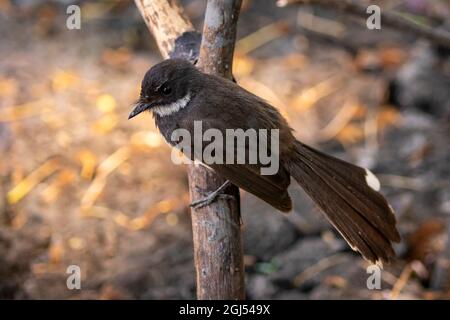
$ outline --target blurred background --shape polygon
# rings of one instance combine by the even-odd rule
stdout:
[[[147,69],[161,60],[158,50],[132,0],[84,1],[0,0],[0,299],[180,299],[195,298],[195,278],[187,180],[184,166],[174,166],[170,160],[170,149],[162,140],[149,114],[127,121],[133,103],[138,97],[141,80]],[[295,183],[291,188],[296,210],[290,215],[282,215],[251,195],[242,192],[242,202],[247,294],[249,299],[449,299],[450,295],[450,152],[449,144],[450,70],[449,51],[383,25],[381,30],[368,31],[363,19],[321,8],[295,5],[278,8],[273,0],[245,0],[238,26],[234,74],[240,85],[271,102],[286,116],[300,139],[334,155],[369,168],[380,177],[383,192],[395,209],[403,241],[395,247],[399,259],[382,270],[381,290],[370,290],[366,287],[368,263],[350,249]],[[450,4],[445,0],[395,0],[391,1],[373,1],[382,7],[434,28],[449,26]],[[188,15],[200,31],[206,4],[204,0],[181,0]],[[81,290],[67,290],[66,267],[77,264],[82,270]],[[81,30],[68,30],[66,9],[70,3],[81,7]]]

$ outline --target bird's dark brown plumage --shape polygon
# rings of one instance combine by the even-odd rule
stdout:
[[[286,212],[292,209],[291,199],[287,191],[291,175],[322,210],[327,218],[342,235],[354,250],[358,251],[367,259],[373,262],[382,261],[387,262],[395,256],[391,243],[400,240],[393,211],[383,196],[368,184],[368,172],[364,169],[322,153],[296,140],[289,125],[277,110],[263,100],[228,80],[215,76],[202,73],[187,61],[174,59],[164,61],[150,69],[142,82],[141,101],[130,116],[130,118],[145,110],[161,110],[162,106],[171,105],[183,97],[188,97],[188,103],[174,113],[154,112],[155,122],[165,139],[172,145],[176,144],[171,138],[172,132],[176,129],[182,128],[194,133],[194,121],[202,121],[203,131],[213,128],[219,130],[225,136],[226,129],[270,129],[279,129],[279,171],[273,175],[260,175],[261,164],[209,164],[212,169],[239,187],[255,195],[281,211]],[[192,159],[200,157],[192,152]],[[245,147],[249,149],[248,143]]]

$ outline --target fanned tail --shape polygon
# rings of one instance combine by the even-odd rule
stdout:
[[[364,258],[374,263],[383,262],[388,263],[395,255],[391,242],[400,242],[400,236],[396,228],[396,220],[392,209],[384,198],[378,191],[380,186],[376,177],[369,171],[320,152],[297,141],[295,148],[294,156],[289,160],[286,166],[291,175],[303,188],[322,210],[330,222],[341,234],[353,249],[360,252]]]

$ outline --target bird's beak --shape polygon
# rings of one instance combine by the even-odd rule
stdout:
[[[128,119],[130,119],[136,116],[146,110],[150,108],[150,103],[147,101],[139,100],[135,105],[135,106],[132,112],[129,114]]]

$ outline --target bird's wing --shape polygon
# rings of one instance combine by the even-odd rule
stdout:
[[[269,175],[261,174],[261,169],[268,166],[260,163],[258,154],[256,163],[249,164],[248,151],[255,152],[255,148],[246,140],[244,146],[245,150],[241,150],[246,157],[243,164],[237,164],[237,142],[234,143],[234,148],[226,148],[225,138],[226,136],[226,129],[223,121],[212,119],[204,119],[202,122],[202,128],[203,132],[209,129],[215,129],[222,133],[223,143],[214,144],[215,154],[222,154],[223,163],[212,163],[205,160],[205,151],[212,148],[212,144],[216,140],[208,141],[202,141],[202,148],[201,153],[193,151],[191,157],[203,162],[213,169],[222,176],[240,188],[257,196],[279,210],[285,212],[292,210],[292,204],[288,193],[287,188],[290,183],[290,176],[279,161],[278,156],[275,161],[278,161],[278,169],[275,174]],[[194,132],[194,124],[185,120],[181,126],[190,132]],[[231,151],[233,161],[226,161],[227,155],[226,153]],[[271,152],[270,147],[270,143],[268,143],[268,152]]]

